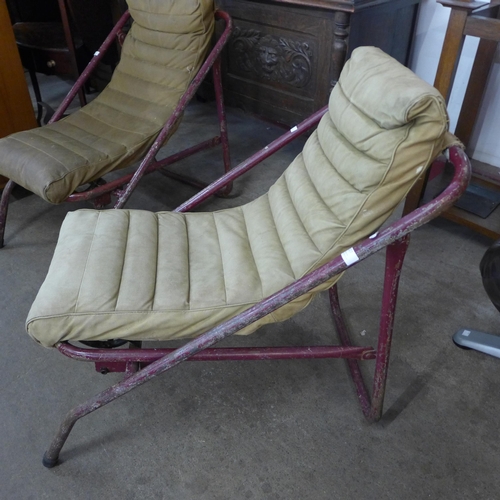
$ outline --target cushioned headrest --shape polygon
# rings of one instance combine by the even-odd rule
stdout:
[[[441,103],[443,113],[446,113],[444,100],[438,90],[416,76],[412,71],[400,64],[395,64],[395,60],[376,47],[364,47],[359,50],[354,50],[351,57],[342,71],[342,77],[341,86],[348,100],[356,107],[361,110],[381,127],[387,129],[395,128],[408,123],[421,112],[422,106],[426,106],[432,101]]]
[[[135,22],[143,28],[160,32],[184,34],[187,33],[195,33],[200,31],[199,15],[202,14],[205,24],[205,31],[210,27],[213,21],[213,0],[127,0],[130,12]]]

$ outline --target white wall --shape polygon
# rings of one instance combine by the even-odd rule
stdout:
[[[449,17],[450,9],[442,6],[434,0],[422,0],[415,38],[411,68],[422,78],[432,84],[435,76]],[[487,88],[485,92],[482,105],[473,136],[469,145],[468,152],[473,158],[500,168],[500,50],[497,50],[495,61],[491,71]],[[463,49],[448,107],[451,122],[450,127],[451,131],[455,130],[456,123],[472,66],[479,39],[467,36]]]

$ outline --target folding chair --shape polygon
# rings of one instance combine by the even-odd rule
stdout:
[[[49,468],[56,464],[63,445],[76,421],[185,360],[233,360],[315,358],[347,358],[364,415],[372,422],[381,417],[400,272],[411,231],[435,217],[453,203],[465,189],[470,175],[469,161],[453,136],[447,132],[448,120],[444,101],[437,91],[377,48],[365,47],[355,49],[331,95],[329,104],[173,211],[156,213],[132,210],[80,210],[69,214],[64,222],[50,269],[27,318],[27,332],[43,346],[53,346],[71,358],[95,362],[98,371],[126,371],[126,378],[68,413],[42,462]],[[338,301],[336,283],[342,272],[387,246],[385,277],[378,347],[352,345]],[[246,348],[208,348],[232,334],[249,334],[263,324],[285,320],[302,310],[320,290],[329,290],[331,307],[341,344],[325,346]],[[304,149],[266,194],[243,206],[210,213],[189,212],[197,205],[301,134],[319,123]],[[431,162],[446,148],[446,160],[456,169],[453,180],[438,197],[385,228],[379,229]],[[141,341],[196,337],[177,349],[141,349]],[[367,391],[357,362],[363,360],[376,360],[372,396]],[[128,349],[84,348],[73,342],[115,342],[117,338],[131,342]]]
[[[130,11],[124,14],[80,77],[47,126],[14,134],[0,140],[0,174],[11,180],[4,189],[0,203],[0,249],[3,243],[9,198],[16,183],[52,203],[73,202],[91,200],[96,208],[102,208],[111,202],[111,195],[118,196],[114,208],[122,208],[143,176],[156,170],[201,188],[207,185],[168,171],[165,167],[205,149],[222,144],[225,173],[231,168],[225,114],[223,103],[219,55],[231,32],[232,24],[229,15],[220,11],[214,11],[213,0],[193,0],[182,2],[171,0],[128,0]],[[158,161],[155,156],[179,125],[184,110],[208,72],[212,68],[220,131],[220,135]],[[121,59],[109,84],[98,97],[85,107],[62,119],[65,111],[117,37],[123,42]],[[107,182],[101,178],[108,172],[128,166],[141,157],[145,157],[135,172]],[[206,58],[214,32],[214,19],[223,19],[226,28]],[[122,30],[131,15],[134,21],[126,37]],[[229,184],[221,194],[227,194],[231,188]],[[86,186],[82,192],[75,192],[79,186]]]

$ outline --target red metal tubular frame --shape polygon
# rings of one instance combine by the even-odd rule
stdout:
[[[102,208],[111,202],[111,195],[118,196],[114,208],[118,209],[123,207],[144,175],[157,171],[200,188],[206,187],[204,184],[181,175],[166,171],[165,167],[203,150],[222,145],[224,172],[228,173],[231,169],[226,117],[224,105],[221,75],[221,62],[220,55],[231,34],[233,27],[232,18],[225,12],[216,10],[215,15],[216,19],[224,20],[225,26],[224,30],[195,77],[182,97],[172,115],[162,129],[151,147],[134,173],[89,189],[71,194],[65,201],[70,202],[93,201],[95,208]],[[212,70],[217,109],[220,131],[219,135],[161,160],[156,161],[156,155],[210,70]],[[49,124],[59,120],[75,97],[86,82],[94,69],[116,38],[120,36],[123,27],[131,16],[127,11],[120,19],[80,76],[51,119]],[[3,247],[8,204],[11,192],[16,184],[12,183],[4,188],[0,202],[0,248]],[[228,195],[232,187],[229,182],[219,194]]]
[[[398,286],[402,263],[409,242],[408,233],[434,218],[453,204],[464,191],[470,179],[470,163],[464,152],[455,146],[449,149],[450,161],[456,170],[452,182],[438,197],[382,230],[375,236],[352,247],[360,261],[387,246],[386,269],[378,345],[376,351],[376,363],[373,392],[371,402],[356,361],[348,361],[363,412],[370,421],[380,418],[386,382]],[[94,397],[72,409],[63,420],[53,441],[44,456],[43,463],[46,467],[54,467],[58,462],[60,452],[75,423],[81,418],[190,358],[311,290],[351,266],[339,256],[333,260],[236,316],[163,356],[122,381],[103,391]],[[280,359],[299,357],[316,357],[323,350],[324,357],[360,357],[354,354],[341,313],[336,286],[330,290],[331,305],[342,346],[332,346],[328,354],[325,346],[317,347],[313,356],[307,356],[308,347],[281,353]],[[65,354],[80,359],[91,357],[90,350],[80,350],[68,344],[59,344],[58,349]],[[137,362],[139,354],[130,349],[131,358],[122,357],[122,352],[116,356],[123,362]],[[253,359],[267,359],[260,348]],[[372,359],[374,350],[370,347],[365,353],[367,359]],[[240,351],[237,355],[249,360],[248,350]],[[229,359],[237,359],[235,350],[228,354]],[[231,181],[230,175],[225,175],[226,183]],[[96,355],[110,356],[98,350]],[[205,355],[216,357],[211,350]],[[183,205],[190,206],[189,202]]]

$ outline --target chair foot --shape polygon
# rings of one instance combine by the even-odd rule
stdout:
[[[47,125],[55,113],[55,110],[48,104],[42,101],[37,101],[38,112],[37,121],[40,126]],[[62,116],[67,116],[66,114]]]
[[[47,468],[52,468],[58,465],[59,460],[59,456],[54,459],[48,457],[46,452],[43,457],[42,462],[43,466]]]
[[[230,198],[233,186],[233,183],[231,182],[215,194],[216,197],[223,198]],[[234,196],[233,196],[231,197],[236,197]]]

